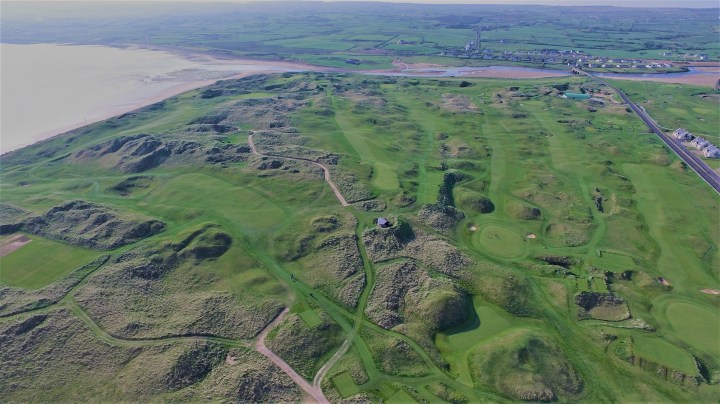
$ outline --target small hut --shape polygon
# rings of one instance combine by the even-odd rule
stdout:
[[[381,228],[387,228],[391,226],[389,221],[384,217],[381,217],[377,219],[377,225]]]

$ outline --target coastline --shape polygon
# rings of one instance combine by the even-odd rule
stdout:
[[[423,63],[408,64],[396,59],[393,63],[395,69],[369,70],[360,71],[349,69],[318,66],[297,62],[247,59],[228,56],[206,51],[163,46],[128,44],[113,47],[117,49],[142,50],[167,53],[186,61],[196,64],[198,69],[211,73],[228,72],[227,76],[208,79],[179,78],[167,80],[168,86],[139,99],[129,100],[92,113],[73,123],[30,135],[26,142],[13,144],[8,150],[0,150],[0,154],[6,154],[52,137],[138,109],[186,92],[211,85],[218,81],[242,78],[250,75],[302,71],[348,73],[413,77],[453,77],[515,79],[531,79],[569,76],[570,72],[560,70],[527,68],[514,66],[454,67]],[[622,80],[643,81],[696,85],[713,88],[720,78],[720,68],[716,63],[694,65],[694,73],[669,75],[659,74],[640,76],[628,74],[603,75],[607,78]],[[74,46],[70,44],[55,44],[61,46]]]

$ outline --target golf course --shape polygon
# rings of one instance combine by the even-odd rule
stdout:
[[[302,72],[258,75],[222,81],[0,156],[0,346],[0,396],[9,401],[150,401],[335,402],[440,403],[529,401],[636,402],[715,402],[720,396],[720,296],[701,290],[720,290],[720,197],[660,141],[610,87],[583,75],[535,79],[427,78],[341,73]],[[616,85],[670,133],[679,126],[715,140],[720,122],[717,98],[696,96],[709,89],[682,85],[614,80]],[[388,41],[385,35],[369,33],[325,43],[329,52],[344,49],[346,41]],[[308,39],[262,39],[280,46],[309,48]],[[565,92],[603,96],[584,99],[562,97]],[[662,103],[693,111],[691,116]]]

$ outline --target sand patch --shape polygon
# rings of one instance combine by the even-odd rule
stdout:
[[[21,234],[10,235],[9,237],[1,241],[0,242],[0,257],[6,256],[24,245],[32,241],[32,240]]]
[[[701,289],[700,292],[707,294],[716,295],[720,295],[720,290],[714,289],[709,289],[705,288],[707,289]]]
[[[536,234],[532,233],[530,233],[525,236],[529,239],[535,239],[537,238]]]
[[[477,227],[474,225],[470,225],[468,229],[471,231],[477,231]]]

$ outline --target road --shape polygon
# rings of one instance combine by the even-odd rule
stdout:
[[[331,179],[330,174],[329,168],[325,165],[316,161],[309,159],[297,157],[291,157],[279,155],[265,154],[258,152],[253,140],[254,135],[250,134],[248,137],[248,143],[250,147],[253,154],[261,156],[273,157],[287,159],[309,162],[318,166],[322,168],[324,172],[324,178],[325,180],[331,188],[341,205],[345,207],[350,206]]]
[[[613,89],[623,100],[643,121],[648,127],[653,132],[677,155],[707,183],[717,192],[720,193],[720,175],[707,165],[701,158],[694,154],[682,145],[680,141],[672,138],[666,134],[652,118],[641,108],[631,101],[623,91],[588,73],[584,72],[582,73]]]

